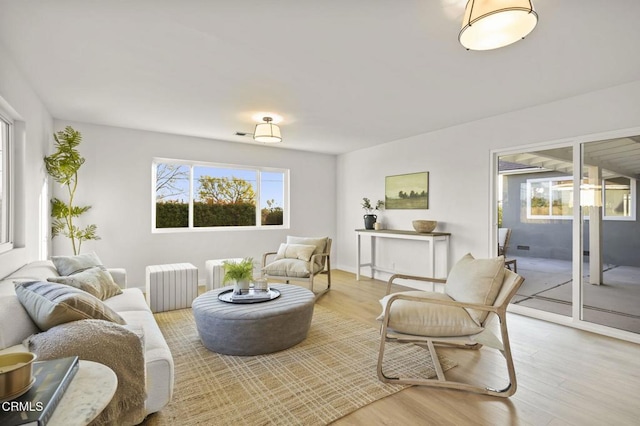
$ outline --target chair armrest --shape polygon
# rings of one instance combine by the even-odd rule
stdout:
[[[319,253],[312,255],[309,261],[309,265],[310,269],[308,270],[312,271],[314,269],[310,266],[315,262],[316,258],[321,258],[325,257],[326,258],[326,262],[322,270],[320,271],[329,270],[330,270],[330,253]]]
[[[277,254],[277,252],[267,252],[263,254],[262,261],[262,267],[263,269],[266,265],[266,260],[268,256]]]
[[[435,283],[446,284],[446,280],[442,279],[426,277],[417,276],[401,274],[394,274],[389,278],[386,293],[387,295],[391,293],[391,286],[394,280],[399,279],[404,279],[430,282]]]
[[[123,289],[127,287],[127,281],[126,270],[123,268],[107,268],[107,270],[110,274],[112,277],[114,281],[119,287]]]

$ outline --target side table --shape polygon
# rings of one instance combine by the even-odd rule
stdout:
[[[69,385],[49,421],[48,426],[85,426],[95,419],[110,402],[117,389],[118,382],[116,374],[108,367],[102,364],[90,361],[80,360],[78,370]]]

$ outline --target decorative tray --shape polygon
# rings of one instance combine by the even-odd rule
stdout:
[[[258,291],[251,289],[246,293],[244,292],[240,295],[234,294],[233,289],[226,290],[218,294],[218,299],[226,303],[243,304],[248,304],[265,302],[276,299],[280,296],[280,292],[276,289],[272,288],[266,291]]]

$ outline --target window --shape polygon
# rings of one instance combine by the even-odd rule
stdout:
[[[154,230],[171,229],[205,229],[249,227],[268,228],[288,226],[288,170],[193,162],[175,160],[155,159],[153,167],[154,194],[153,225]]]
[[[10,175],[12,163],[12,156],[11,158],[12,146],[11,140],[12,134],[12,122],[0,112],[0,252],[8,251],[13,247],[12,242],[11,192],[11,177]]]
[[[527,179],[527,191],[527,219],[571,219],[573,214],[573,177],[555,177],[553,178]],[[602,185],[605,191],[583,191],[583,203],[591,204],[595,202],[593,198],[603,197],[600,201],[604,207],[603,212],[603,218],[607,220],[635,220],[635,214],[633,196],[635,192],[636,180],[625,177],[603,178]]]

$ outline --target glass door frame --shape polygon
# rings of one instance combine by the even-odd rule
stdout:
[[[573,156],[573,181],[574,205],[580,206],[580,187],[583,171],[582,157],[583,145],[589,142],[640,135],[640,127],[588,135],[538,144],[534,144],[491,150],[490,155],[490,176],[489,237],[490,253],[498,253],[498,242],[496,236],[498,232],[498,158],[502,156],[558,148],[571,147]],[[574,208],[572,226],[572,317],[557,314],[519,305],[509,304],[508,311],[510,312],[608,336],[640,344],[640,334],[630,332],[582,320],[583,292],[583,225],[582,208]]]

